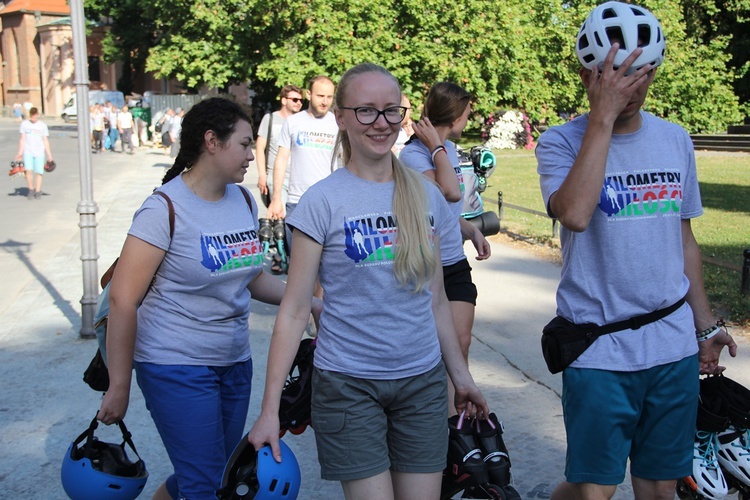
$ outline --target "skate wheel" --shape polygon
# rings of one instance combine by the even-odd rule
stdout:
[[[506,500],[521,500],[521,497],[522,498],[520,494],[516,489],[509,485],[507,485],[501,488],[505,496]]]
[[[507,496],[507,493],[504,488],[490,483],[483,483],[464,490],[461,499],[481,499],[504,500],[509,500],[514,497]],[[508,486],[507,488],[513,489]],[[520,499],[520,496],[516,497]]]
[[[287,430],[288,429],[281,429],[279,433],[279,438],[283,437],[286,434]]]

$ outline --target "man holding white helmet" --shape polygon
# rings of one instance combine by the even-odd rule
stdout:
[[[631,4],[608,2],[596,7],[584,22],[576,40],[576,52],[582,65],[579,75],[587,91],[590,112],[562,125],[550,129],[540,137],[536,153],[542,191],[549,215],[560,219],[563,262],[561,279],[557,294],[557,317],[544,330],[569,332],[589,324],[595,339],[569,365],[563,366],[563,406],[568,446],[565,474],[567,481],[557,486],[551,499],[610,499],[623,479],[629,458],[635,499],[674,499],[675,480],[693,473],[692,459],[699,386],[699,373],[720,374],[719,355],[725,345],[733,357],[737,346],[712,313],[703,286],[701,257],[689,220],[702,214],[692,143],[686,131],[641,109],[665,52],[665,39],[657,19],[647,10]]]

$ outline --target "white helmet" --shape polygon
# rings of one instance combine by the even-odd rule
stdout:
[[[615,56],[614,67],[618,68],[631,53],[639,46],[644,51],[634,62],[628,72],[630,74],[646,64],[650,64],[655,67],[660,65],[664,59],[666,44],[659,22],[652,13],[641,7],[616,1],[609,1],[596,7],[582,25],[577,37],[576,46],[576,53],[581,64],[589,70],[597,66],[600,70],[613,42],[620,43],[620,48]]]

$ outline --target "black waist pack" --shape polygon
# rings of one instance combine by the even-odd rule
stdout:
[[[561,372],[573,362],[600,336],[627,329],[637,329],[644,325],[660,320],[680,308],[686,302],[684,297],[675,303],[665,308],[625,320],[601,326],[592,323],[576,324],[558,315],[544,327],[541,340],[543,356],[549,370],[553,374]]]
[[[544,327],[541,341],[543,356],[550,372],[554,374],[561,372],[580,356],[598,337],[597,330],[599,326],[593,323],[575,324],[560,316],[557,316]]]

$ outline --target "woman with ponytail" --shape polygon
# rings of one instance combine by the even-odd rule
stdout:
[[[406,166],[424,175],[438,184],[450,206],[452,215],[452,227],[441,240],[441,249],[444,285],[462,352],[467,365],[477,294],[477,290],[472,280],[470,265],[463,249],[464,240],[471,240],[477,252],[476,260],[484,260],[490,257],[490,245],[479,229],[461,217],[464,189],[463,180],[455,145],[450,139],[459,139],[466,125],[471,109],[470,94],[458,85],[448,82],[440,82],[432,86],[425,101],[421,120],[413,125],[416,136],[404,148],[399,157]]]
[[[158,190],[169,198],[151,194],[136,212],[111,283],[107,349],[110,383],[97,418],[108,425],[123,419],[128,406],[133,366],[141,391],[175,471],[159,488],[154,498],[214,499],[221,482],[225,463],[242,436],[249,406],[252,372],[248,325],[251,298],[279,305],[285,284],[263,271],[263,254],[257,237],[258,207],[250,194],[240,185],[254,155],[250,119],[240,106],[223,98],[211,98],[198,103],[184,116],[179,153]]]
[[[404,116],[399,83],[385,68],[371,64],[361,64],[344,73],[337,89],[334,110],[339,128],[337,144],[346,165],[309,189],[287,222],[294,230],[295,250],[291,258],[287,288],[278,313],[270,348],[262,411],[248,438],[257,449],[268,442],[280,461],[278,412],[281,393],[309,314],[316,276],[326,291],[316,346],[313,378],[312,419],[323,479],[340,481],[347,499],[439,498],[442,472],[446,465],[448,439],[446,369],[456,389],[456,407],[471,414],[488,415],[486,402],[472,379],[460,351],[443,288],[438,242],[452,222],[449,209],[437,187],[399,162],[391,152]]]

